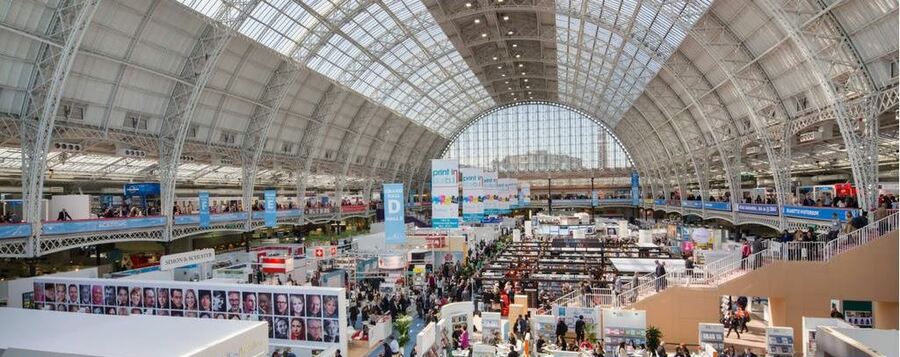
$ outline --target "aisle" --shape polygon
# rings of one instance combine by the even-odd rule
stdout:
[[[422,319],[415,317],[410,327],[409,336],[410,338],[406,345],[406,346],[401,347],[404,351],[402,355],[403,357],[409,356],[412,349],[416,342],[416,336],[426,325]],[[383,351],[380,343],[369,355],[368,357],[379,357]]]

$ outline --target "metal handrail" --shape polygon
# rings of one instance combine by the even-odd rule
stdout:
[[[670,285],[687,286],[692,284],[716,286],[728,281],[734,276],[743,272],[758,269],[778,260],[813,261],[827,261],[842,253],[863,245],[898,228],[898,213],[894,212],[883,218],[855,231],[845,234],[840,234],[838,238],[829,242],[788,242],[777,245],[771,244],[746,258],[736,259],[732,256],[725,257],[694,270],[694,274],[688,276],[682,271],[673,271],[656,278],[648,280],[629,290],[624,291],[619,298],[613,300],[614,306],[622,306],[638,301],[640,297],[650,295],[666,288]]]

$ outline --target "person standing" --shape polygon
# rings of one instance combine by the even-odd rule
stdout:
[[[566,342],[565,340],[565,336],[568,330],[568,327],[565,322],[564,319],[560,318],[557,324],[556,329],[556,344],[560,346],[565,346]]]
[[[694,263],[693,256],[689,256],[685,258],[685,272],[687,276],[687,284],[690,285],[692,281],[693,277],[694,267]]]
[[[575,324],[576,342],[576,343],[580,343],[584,340],[585,326],[585,321],[584,323],[583,315],[579,315],[578,319]]]
[[[57,220],[60,221],[70,221],[73,219],[72,218],[69,214],[65,208],[64,208],[58,213],[58,217]]]

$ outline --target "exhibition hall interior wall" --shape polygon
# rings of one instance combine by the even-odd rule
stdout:
[[[898,233],[893,231],[887,236],[837,256],[825,263],[813,264],[806,262],[778,261],[714,288],[697,288],[669,287],[664,291],[641,300],[631,306],[636,309],[647,311],[648,324],[658,327],[667,334],[666,340],[690,341],[696,339],[697,324],[701,322],[718,321],[722,295],[768,297],[772,313],[771,320],[774,326],[794,326],[795,341],[802,341],[802,317],[807,316],[829,316],[831,299],[873,301],[875,328],[884,329],[897,329],[898,283]],[[873,285],[873,277],[878,277],[879,283]]]

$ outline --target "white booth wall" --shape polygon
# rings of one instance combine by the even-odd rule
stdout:
[[[7,300],[7,306],[11,307],[20,308],[22,307],[22,295],[26,293],[33,292],[34,288],[33,286],[34,278],[35,277],[24,278],[12,280],[8,282],[7,287],[8,287],[6,296]],[[97,266],[73,271],[44,275],[39,277],[65,277],[88,278],[97,278],[99,275]]]

